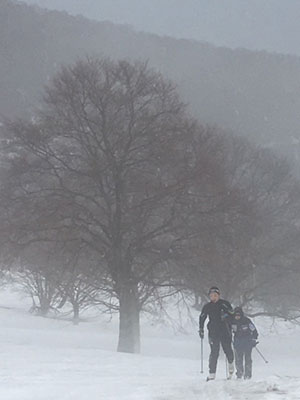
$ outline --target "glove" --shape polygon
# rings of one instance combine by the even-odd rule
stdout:
[[[252,339],[252,346],[253,348],[259,343],[256,339]]]
[[[228,313],[223,310],[221,312],[221,321],[223,322],[229,317]]]
[[[201,329],[199,331],[199,336],[202,340],[204,337],[204,331],[205,330]]]

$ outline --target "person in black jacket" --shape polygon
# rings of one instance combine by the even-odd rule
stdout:
[[[209,317],[209,321],[207,325],[208,331],[209,342],[211,349],[209,360],[209,375],[208,380],[215,379],[218,357],[221,344],[229,364],[229,378],[234,374],[234,356],[231,343],[232,341],[232,336],[230,327],[228,324],[228,320],[233,313],[232,305],[227,301],[220,298],[220,290],[216,287],[211,287],[208,294],[210,299],[209,303],[205,304],[199,318],[199,335],[202,340],[204,337],[204,326],[206,318]]]
[[[231,324],[231,327],[234,335],[234,339],[233,343],[235,352],[236,370],[237,370],[236,374],[238,379],[244,378],[245,379],[251,379],[252,375],[252,360],[251,355],[253,347],[255,347],[257,343],[258,333],[255,326],[251,320],[245,316],[243,311],[241,307],[235,307],[234,313]]]

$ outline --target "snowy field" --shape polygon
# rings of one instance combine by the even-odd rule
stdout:
[[[196,331],[189,334],[174,334],[171,328],[155,327],[146,322],[143,327],[143,342],[142,355],[129,355],[116,353],[117,335],[116,322],[110,323],[102,318],[93,319],[74,327],[71,322],[41,318],[28,314],[28,303],[15,294],[1,293],[0,298],[0,351],[1,355],[0,374],[0,400],[156,400],[210,400],[285,400],[300,399],[300,329],[281,324],[271,328],[269,323],[262,328],[261,321],[256,321],[258,327],[263,333],[260,338],[260,347],[270,362],[266,365],[254,350],[254,376],[252,381],[225,381],[225,363],[223,355],[219,362],[217,381],[206,383],[207,367],[204,375],[200,375],[200,342]],[[207,365],[208,348],[205,347],[205,368]]]

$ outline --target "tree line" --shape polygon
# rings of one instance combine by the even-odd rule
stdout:
[[[9,269],[14,279],[33,298],[33,308],[45,316],[51,308],[60,309],[67,303],[72,305],[75,324],[79,321],[80,311],[94,304],[119,313],[119,351],[140,352],[140,314],[167,297],[179,293],[199,307],[204,300],[208,286],[217,283],[229,299],[259,313],[295,318],[299,303],[295,288],[299,286],[298,279],[300,186],[285,161],[243,139],[225,135],[216,128],[203,125],[190,116],[174,85],[145,63],[86,58],[61,69],[46,88],[39,108],[31,119],[6,120],[1,129],[0,202],[1,227],[0,240],[3,269]],[[290,305],[286,300],[289,293],[293,295]]]

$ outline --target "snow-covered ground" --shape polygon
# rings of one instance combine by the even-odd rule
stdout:
[[[154,400],[177,400],[181,399],[214,400],[287,400],[300,399],[300,329],[281,324],[271,330],[256,320],[258,327],[262,331],[260,347],[270,362],[266,365],[254,350],[254,375],[252,381],[225,381],[225,363],[223,355],[219,362],[217,381],[205,383],[207,368],[204,375],[200,375],[200,345],[196,330],[188,334],[175,334],[170,328],[154,327],[145,322],[143,329],[143,344],[142,355],[119,354],[115,352],[117,341],[116,321],[110,323],[102,318],[93,319],[74,327],[71,322],[36,317],[27,313],[28,305],[15,294],[5,293],[0,294],[0,400]],[[208,349],[205,345],[205,366],[207,366]]]

